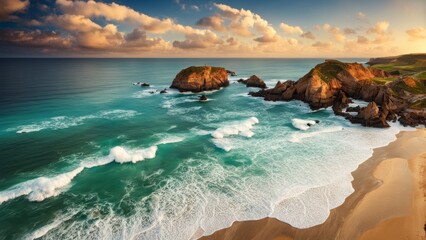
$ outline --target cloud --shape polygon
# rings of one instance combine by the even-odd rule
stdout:
[[[300,37],[309,39],[314,40],[316,38],[314,34],[312,32],[308,31],[309,32],[305,32],[300,35]]]
[[[285,32],[291,34],[303,34],[303,29],[302,31],[301,27],[297,26],[291,26],[283,22],[283,23],[280,24],[280,28]]]
[[[195,11],[200,11],[200,10],[199,6],[195,5],[191,5],[191,7],[190,8]]]
[[[377,44],[382,44],[390,41],[391,39],[392,41],[392,34],[388,29],[390,25],[389,22],[385,21],[379,21],[372,26],[367,29],[367,34],[373,34],[375,35],[375,39],[371,41],[372,43]]]
[[[110,4],[105,3],[101,2],[97,2],[93,0],[86,1],[58,0],[55,2],[59,8],[67,14],[76,15],[82,15],[89,18],[94,17],[103,17],[108,21],[127,22],[125,23],[135,24],[141,27],[146,31],[156,33],[163,33],[172,30],[175,24],[170,18],[167,18],[162,20],[155,18],[149,16],[138,12],[128,7],[118,4],[114,2]]]
[[[221,17],[227,19],[231,21],[227,28],[232,32],[237,35],[244,37],[250,37],[255,35],[255,32],[259,33],[263,36],[258,37],[253,40],[263,43],[270,42],[274,42],[279,40],[276,30],[269,24],[267,20],[263,19],[260,15],[254,13],[249,10],[242,9],[238,10],[227,5],[214,3],[214,6],[220,10],[219,15]]]
[[[28,0],[20,1],[22,0],[2,0],[0,4],[1,4],[0,9],[0,21],[3,20],[7,20],[13,18],[12,14],[18,12],[22,12],[27,9],[27,8],[30,4],[30,1]]]
[[[340,42],[344,42],[346,38],[345,34],[339,29],[341,28],[336,27],[332,27],[331,25],[326,23],[326,24],[323,25],[323,30],[330,33],[336,41]]]
[[[227,39],[226,42],[231,46],[235,46],[240,44],[238,40],[237,40],[233,37],[231,37]]]
[[[227,30],[226,29],[223,25],[224,19],[218,16],[211,16],[207,17],[204,17],[197,21],[196,25],[199,26],[207,27],[213,29],[217,31],[223,32]]]
[[[343,31],[344,34],[347,35],[351,35],[356,34],[356,30],[351,28],[344,28]]]
[[[149,48],[165,46],[167,45],[167,42],[160,38],[148,38],[146,32],[140,29],[134,29],[133,31],[125,35],[125,42],[123,45],[126,49],[127,47],[134,48]]]
[[[357,39],[357,43],[360,44],[368,44],[371,42],[364,36],[358,36]]]
[[[87,32],[94,31],[102,29],[102,27],[91,20],[81,15],[72,15],[67,14],[63,15],[51,15],[46,17],[45,19],[45,23],[57,26],[58,27],[67,31],[76,32]]]
[[[185,34],[185,40],[183,41],[174,41],[173,43],[173,47],[184,49],[196,49],[211,48],[215,46],[215,45],[222,44],[223,42],[215,33],[208,30],[204,31],[203,31],[196,33]]]
[[[71,47],[72,43],[72,39],[68,37],[63,37],[60,32],[52,31],[43,31],[37,30],[33,31],[11,30],[0,30],[0,41],[1,45],[8,45],[25,47],[36,48],[43,48],[47,47],[53,49],[63,48],[67,48]]]
[[[365,13],[361,12],[358,12],[356,16],[356,19],[363,22],[368,22],[368,19]]]
[[[180,0],[175,0],[175,3],[178,4],[181,9],[181,10],[185,10],[186,9],[186,5],[185,4],[180,2]]]
[[[367,31],[367,33],[384,34],[385,34],[390,25],[389,22],[385,21],[379,21],[381,22],[377,22],[374,26],[370,27]]]
[[[426,39],[426,29],[422,27],[419,27],[417,28],[408,29],[406,32],[406,33],[409,37],[409,40],[413,41],[418,40]]]
[[[314,43],[313,42],[312,47],[321,48],[329,48],[333,45],[332,44],[331,42],[324,42],[318,41]]]

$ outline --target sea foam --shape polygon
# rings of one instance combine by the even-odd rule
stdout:
[[[116,162],[121,164],[130,162],[135,163],[147,159],[151,159],[155,158],[158,147],[157,145],[174,143],[183,141],[184,138],[170,136],[159,141],[154,145],[150,147],[142,149],[133,149],[120,146],[113,147],[110,151],[109,155],[101,157],[92,157],[86,160],[83,160],[74,170],[57,175],[48,177],[40,177],[20,183],[0,192],[0,204],[5,202],[25,195],[29,201],[42,201],[48,198],[59,195],[72,180],[85,169],[102,166],[112,162]]]
[[[317,124],[315,120],[307,120],[294,118],[293,120],[292,118],[292,125],[296,128],[303,131],[307,130],[313,125]],[[310,124],[311,126],[309,126]]]
[[[254,133],[251,130],[255,124],[259,123],[259,121],[256,117],[252,117],[248,119],[243,121],[234,123],[217,129],[211,134],[213,138],[220,139],[232,135],[239,135],[247,137],[252,137]]]
[[[16,131],[16,133],[26,133],[35,132],[48,129],[55,130],[68,128],[84,124],[85,121],[91,119],[105,119],[110,120],[127,119],[135,116],[139,114],[137,111],[131,110],[125,110],[118,109],[114,110],[106,111],[101,111],[97,113],[83,116],[75,117],[61,116],[53,117],[47,120],[45,120],[35,123],[26,125],[22,125],[17,127],[6,129],[6,131]]]

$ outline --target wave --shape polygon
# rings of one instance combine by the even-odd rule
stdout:
[[[63,173],[53,177],[41,177],[18,184],[4,191],[0,192],[0,204],[7,201],[26,195],[30,201],[42,201],[46,198],[52,197],[60,194],[60,190],[69,184],[73,178],[83,171],[84,167],[79,167],[69,172]]]
[[[126,110],[116,109],[118,110],[103,111],[97,112],[99,113],[83,116],[75,117],[59,116],[53,117],[47,120],[27,125],[23,125],[13,128],[6,129],[6,131],[16,131],[16,133],[26,133],[35,132],[48,129],[54,130],[63,129],[76,126],[81,125],[88,119],[105,119],[110,120],[127,119],[135,116],[139,114],[137,111],[131,110]]]
[[[24,237],[25,240],[30,240],[39,239],[46,235],[48,232],[56,228],[60,225],[66,221],[67,221],[72,218],[72,214],[71,216],[63,217],[64,218],[59,218],[48,224],[36,230],[29,234]]]
[[[143,149],[130,149],[120,146],[113,147],[107,156],[101,157],[93,157],[82,161],[74,170],[51,177],[41,177],[23,182],[15,185],[3,191],[0,191],[0,204],[5,202],[25,195],[29,201],[42,201],[48,198],[59,195],[72,180],[85,169],[102,166],[112,162],[116,162],[121,164],[130,162],[134,163],[142,161],[146,159],[151,159],[155,158],[158,147],[157,145],[174,143],[183,141],[185,138],[177,137],[169,137],[157,142],[156,145]]]
[[[252,117],[247,120],[228,125],[228,126],[221,127],[217,129],[211,134],[213,138],[220,139],[232,135],[239,135],[247,137],[252,137],[254,133],[251,130],[255,124],[259,123],[259,121],[256,117]]]
[[[308,130],[311,126],[316,124],[316,121],[314,120],[307,120],[294,118],[293,120],[292,118],[292,125],[296,128],[303,131]]]
[[[255,117],[254,117],[249,118],[249,119],[231,124],[227,126],[221,127],[212,132],[211,135],[214,139],[210,140],[215,144],[215,146],[224,150],[228,152],[229,151],[234,148],[233,143],[230,139],[226,139],[226,137],[234,135],[238,135],[243,136],[249,138],[253,136],[254,134],[251,130],[254,126],[255,124],[259,123],[259,120]]]

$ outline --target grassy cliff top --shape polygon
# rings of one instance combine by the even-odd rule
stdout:
[[[372,59],[367,63],[371,65],[372,69],[373,68],[381,69],[388,72],[397,71],[403,75],[415,77],[417,79],[422,80],[426,80],[426,54],[408,54],[394,57],[376,58]]]
[[[179,74],[184,74],[182,75],[187,76],[193,73],[199,73],[208,68],[211,67],[211,73],[213,73],[220,70],[221,69],[225,70],[225,69],[221,67],[205,66],[191,66],[187,68],[182,70]]]
[[[347,67],[347,64],[344,63],[337,60],[326,60],[325,62],[316,66],[315,69],[319,75],[322,81],[327,82],[327,83],[337,76],[337,74]]]

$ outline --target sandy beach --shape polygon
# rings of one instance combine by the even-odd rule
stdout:
[[[424,171],[426,166],[426,129],[419,129],[415,131],[398,133],[396,140],[388,145],[374,150],[373,156],[360,165],[357,170],[352,173],[354,179],[352,183],[355,190],[345,201],[342,205],[332,210],[327,220],[322,224],[306,229],[298,229],[272,218],[266,218],[254,221],[234,222],[231,227],[217,231],[213,234],[201,239],[224,239],[228,240],[243,239],[274,239],[278,240],[299,239],[345,239],[379,240],[384,239],[388,240],[395,239],[425,239],[425,212],[426,176]]]

